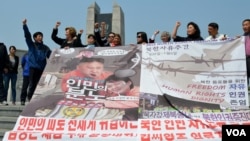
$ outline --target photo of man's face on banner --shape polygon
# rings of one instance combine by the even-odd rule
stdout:
[[[141,51],[139,46],[127,46],[125,47],[110,48],[106,47],[99,48],[95,48],[95,50],[81,48],[59,49],[54,50],[49,60],[41,79],[40,80],[32,100],[31,101],[24,110],[21,115],[26,116],[62,118],[77,119],[93,119],[97,120],[101,119],[124,120],[137,120],[138,118],[140,75],[140,69]]]

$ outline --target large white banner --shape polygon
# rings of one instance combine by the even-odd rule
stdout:
[[[141,92],[159,95],[165,94],[177,98],[200,102],[213,104],[217,104],[224,109],[245,109],[249,108],[247,79],[246,72],[245,52],[244,43],[244,38],[238,38],[238,39],[219,42],[187,42],[163,44],[147,44],[142,47],[143,52],[142,55],[141,83]]]

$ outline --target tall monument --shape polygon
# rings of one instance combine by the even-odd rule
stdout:
[[[86,32],[87,35],[90,34],[93,34],[94,32],[94,25],[97,21],[100,25],[101,22],[105,22],[106,24],[106,30],[107,28],[106,34],[107,34],[112,31],[112,32],[120,34],[122,39],[122,44],[125,44],[125,33],[124,18],[124,14],[121,7],[116,3],[113,4],[113,9],[112,13],[102,13],[100,12],[100,8],[97,4],[96,2],[92,4],[88,7],[87,17]],[[86,35],[86,39],[87,37]],[[106,36],[107,38],[107,35]]]

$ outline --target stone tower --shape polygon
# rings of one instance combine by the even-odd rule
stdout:
[[[96,2],[95,2],[88,7],[86,29],[86,35],[93,34],[94,30],[94,23],[99,22],[97,23],[105,22],[107,26],[106,28],[107,30],[106,32],[107,34],[112,31],[112,32],[120,34],[122,39],[122,44],[125,44],[125,33],[124,18],[124,14],[121,7],[116,3],[113,4],[113,9],[112,13],[102,13],[100,12],[100,8],[97,4]],[[86,38],[87,40],[87,35]]]

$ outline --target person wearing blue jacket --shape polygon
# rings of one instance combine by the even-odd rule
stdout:
[[[23,80],[21,93],[20,97],[21,101],[21,105],[25,105],[26,100],[27,96],[27,91],[29,84],[29,65],[28,60],[29,62],[28,57],[29,59],[28,54],[29,53],[25,53],[22,58],[21,63],[21,64],[23,71]]]
[[[33,43],[32,37],[27,25],[27,19],[24,19],[23,22],[23,28],[27,46],[28,46],[28,53],[30,70],[29,71],[29,82],[30,82],[28,91],[27,96],[29,101],[30,101],[32,97],[38,83],[44,70],[47,63],[47,58],[49,58],[51,51],[49,47],[43,43],[43,36],[42,32],[35,32],[33,35],[34,42]]]

